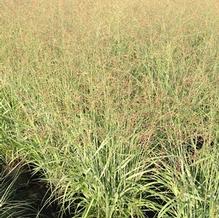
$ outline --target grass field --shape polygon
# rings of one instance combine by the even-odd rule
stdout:
[[[35,165],[32,171],[45,174],[41,179],[51,188],[46,204],[56,201],[59,213],[53,217],[112,218],[219,218],[219,31],[219,2],[215,0],[133,0],[31,0],[1,0],[0,5],[0,151],[2,162],[0,177],[0,218],[16,218],[47,217],[25,197],[12,197],[23,192],[15,186],[20,183],[22,165]],[[33,213],[30,206],[39,211]]]

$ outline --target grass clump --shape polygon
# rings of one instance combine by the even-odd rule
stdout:
[[[179,218],[208,217],[215,218],[219,215],[218,153],[218,135],[219,99],[218,95],[219,51],[219,35],[218,2],[214,0],[176,1],[120,1],[113,0],[77,1],[43,1],[0,1],[0,150],[2,156],[17,155],[45,170],[47,180],[52,188],[51,194],[58,202],[60,213],[56,216],[87,217],[111,218],[118,217],[175,217]],[[25,210],[30,207],[21,201],[17,206]],[[4,190],[7,184],[4,179],[0,181]],[[27,216],[23,211],[21,215],[14,215],[10,211],[12,217]],[[13,202],[9,202],[9,209],[14,207]],[[5,195],[3,191],[0,197]]]

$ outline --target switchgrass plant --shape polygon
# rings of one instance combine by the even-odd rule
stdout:
[[[46,171],[46,178],[53,188],[53,194],[62,206],[62,216],[70,210],[73,217],[180,217],[217,217],[218,212],[218,133],[219,99],[218,95],[219,69],[219,32],[218,1],[214,0],[177,1],[105,0],[77,1],[44,0],[40,1],[0,1],[0,148],[2,155],[18,154]],[[201,137],[203,142],[200,149],[196,139]]]
[[[164,171],[160,179],[170,191],[174,197],[164,206],[160,212],[158,217],[168,217],[170,216],[165,216],[167,212],[171,213],[172,217],[218,217],[218,210],[219,212],[218,202],[219,198],[218,167],[217,161],[218,157],[217,149],[215,146],[209,147],[205,144],[206,147],[201,151],[197,152],[196,157],[187,156],[185,155],[187,152],[181,148],[178,155],[168,157],[168,161],[165,161]],[[210,149],[210,153],[208,152]]]

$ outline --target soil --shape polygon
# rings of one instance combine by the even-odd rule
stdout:
[[[14,163],[9,166],[5,165],[1,166],[1,170],[2,170],[1,174],[4,178],[3,182],[1,183],[3,188],[5,182],[5,187],[9,186],[9,184],[13,184],[13,191],[8,198],[8,202],[14,202],[22,204],[22,203],[27,202],[31,207],[26,207],[24,216],[30,218],[70,218],[73,216],[69,213],[61,214],[61,207],[57,201],[52,195],[51,189],[50,185],[46,182],[44,177],[43,172],[34,173],[34,164],[17,164],[18,161],[16,161],[16,168],[13,167]],[[12,217],[17,218],[16,212]]]

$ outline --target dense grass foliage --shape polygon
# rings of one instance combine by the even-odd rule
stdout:
[[[219,213],[219,70],[219,5],[217,0],[174,1],[124,0],[74,0],[4,1],[0,1],[0,152],[7,160],[18,156],[28,162],[33,162],[45,172],[46,180],[53,186],[52,195],[60,202],[62,215],[66,211],[71,211],[72,217],[95,218],[134,218],[138,217],[217,218]],[[0,178],[0,213],[2,213],[2,200],[5,196],[5,181]],[[29,206],[20,202],[17,207],[27,210]],[[10,209],[13,203],[6,206]]]

